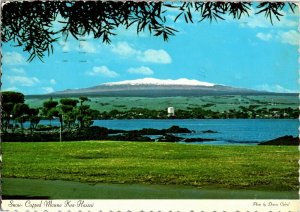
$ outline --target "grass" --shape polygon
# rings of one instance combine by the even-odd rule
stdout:
[[[92,183],[145,184],[178,185],[184,185],[198,187],[210,187],[224,189],[242,189],[268,191],[298,191],[298,160],[299,156],[297,147],[255,146],[218,146],[190,145],[171,143],[153,143],[97,141],[88,141],[86,142],[67,142],[27,143],[23,142],[9,143],[2,143],[2,149],[4,160],[2,167],[2,177],[9,178],[43,179],[56,180],[65,180]]]

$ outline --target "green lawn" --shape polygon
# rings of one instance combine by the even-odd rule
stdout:
[[[192,145],[169,143],[110,142],[87,141],[85,142],[66,142],[24,143],[20,142],[14,143],[2,143],[3,160],[2,177],[7,178],[20,178],[76,181],[92,183],[142,184],[173,185],[183,185],[208,188],[260,190],[265,191],[298,191],[298,160],[299,156],[297,147],[253,146],[214,146]]]

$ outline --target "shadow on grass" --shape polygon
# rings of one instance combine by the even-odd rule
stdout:
[[[2,183],[3,199],[298,199],[298,191],[265,191],[224,189],[212,188],[197,188],[189,186],[167,185],[120,184],[107,184],[101,183],[92,185],[90,184],[77,182],[56,180],[54,181],[48,180],[30,179],[8,178],[4,178]]]
[[[43,199],[41,200],[46,199],[50,199],[50,197],[48,196],[32,196],[16,195],[2,195],[2,199],[7,200],[20,200],[35,199],[40,199],[38,200]]]

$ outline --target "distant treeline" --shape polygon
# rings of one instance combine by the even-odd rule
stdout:
[[[125,111],[114,110],[101,112],[101,108],[97,110],[91,108],[88,102],[91,101],[88,97],[82,96],[76,99],[72,98],[63,98],[56,101],[51,98],[51,97],[43,102],[42,106],[38,108],[31,108],[31,106],[25,103],[25,97],[22,93],[16,92],[9,91],[5,92],[1,92],[2,100],[2,116],[1,123],[3,132],[15,132],[16,129],[24,130],[24,122],[30,122],[30,126],[29,128],[31,132],[38,131],[47,126],[42,126],[39,124],[40,120],[48,120],[51,126],[51,120],[57,119],[60,123],[60,130],[81,129],[90,127],[95,119],[167,119],[171,118],[184,119],[226,119],[230,118],[251,119],[272,119],[276,118],[281,119],[297,119],[299,114],[298,109],[294,109],[290,107],[284,108],[273,108],[261,107],[257,105],[241,106],[236,109],[230,109],[226,111],[214,111],[207,108],[215,104],[210,103],[205,105],[193,108],[189,107],[186,109],[175,109],[175,115],[170,116],[167,112],[167,107],[163,110],[153,110],[145,108],[140,108],[134,107]]]
[[[258,108],[258,106],[250,106],[248,107],[240,106],[238,110],[232,109],[225,111],[220,112],[202,108],[190,108],[185,110],[181,109],[175,111],[175,116],[171,117],[167,114],[167,110],[151,110],[143,108],[133,108],[127,111],[120,111],[115,109],[109,112],[105,112],[99,113],[98,119],[167,119],[171,118],[184,119],[226,119],[230,118],[245,119],[275,119],[294,119],[298,118],[299,113],[298,109],[294,109],[290,107],[286,108]]]

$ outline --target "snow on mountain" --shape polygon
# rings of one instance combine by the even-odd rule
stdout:
[[[216,95],[260,95],[264,94],[269,95],[269,93],[248,89],[242,88],[238,88],[217,84],[210,83],[206,82],[202,82],[197,80],[182,78],[174,80],[170,79],[165,79],[165,80],[153,78],[143,78],[145,79],[128,80],[116,82],[106,83],[91,87],[78,89],[72,89],[61,91],[55,92],[50,95],[73,96],[108,96],[131,97],[161,97],[184,96],[193,96]]]
[[[197,80],[193,80],[185,78],[181,78],[176,80],[168,79],[164,80],[153,78],[142,78],[144,79],[128,80],[117,82],[105,83],[101,85],[105,85],[107,86],[120,85],[171,85],[190,86],[213,86],[216,84],[206,82],[202,82]]]

